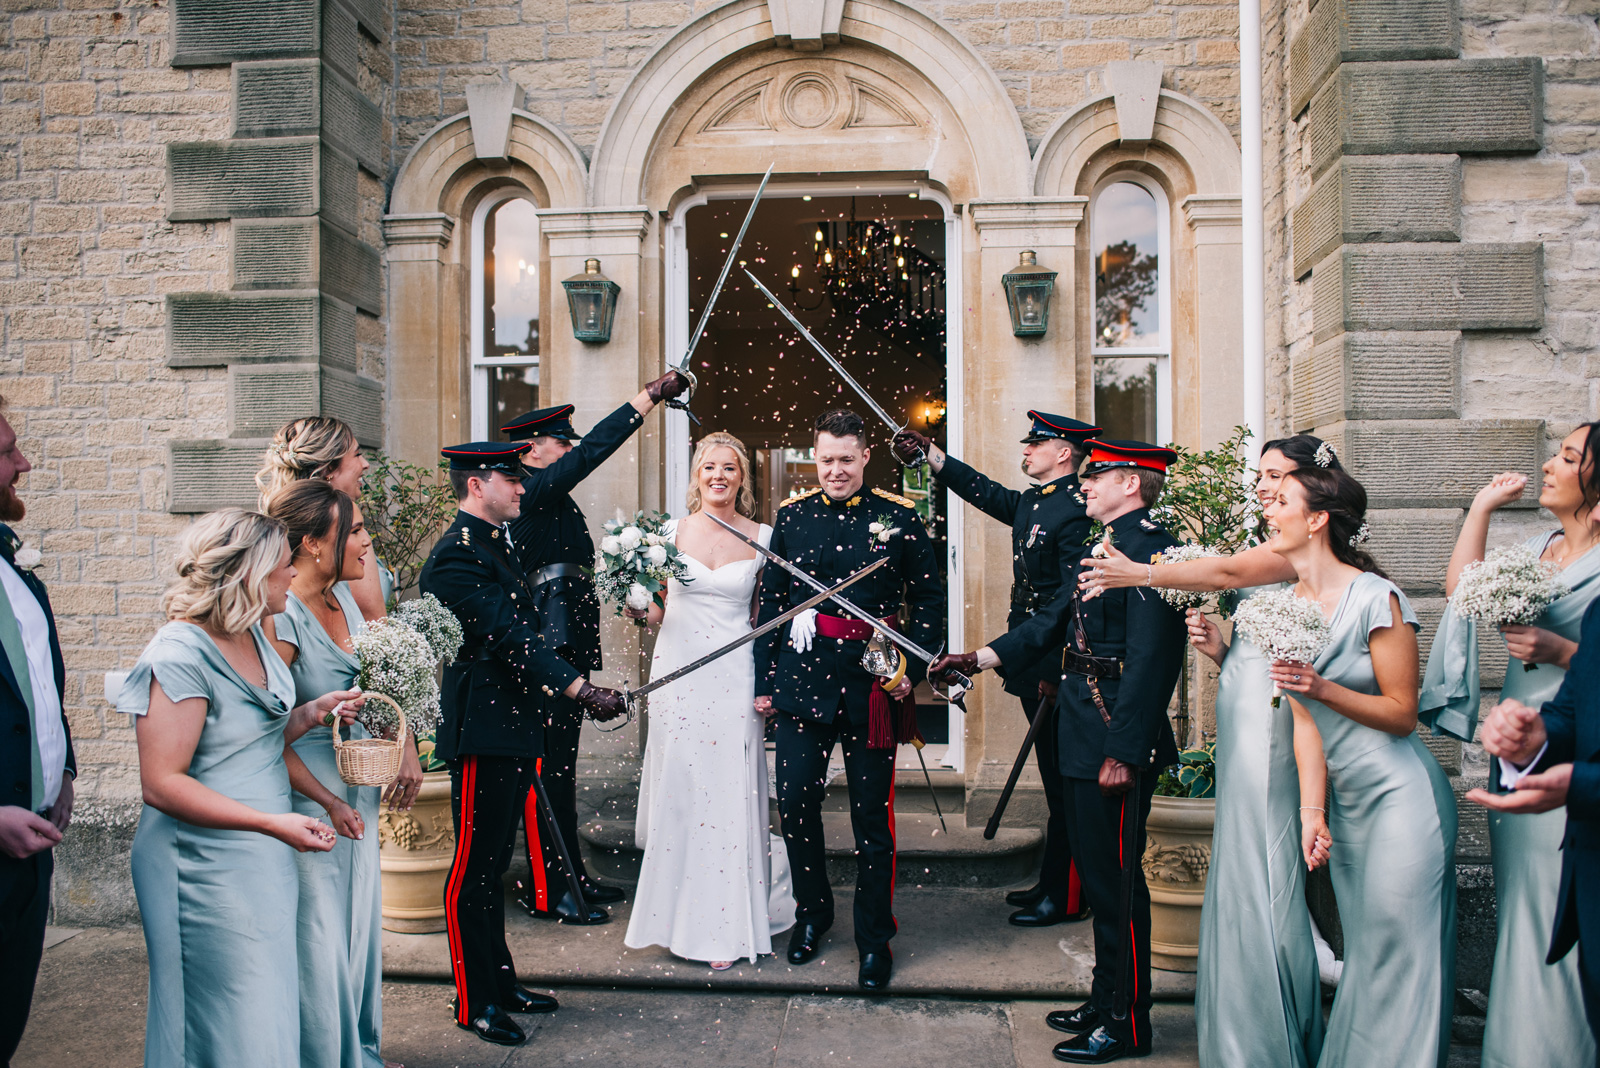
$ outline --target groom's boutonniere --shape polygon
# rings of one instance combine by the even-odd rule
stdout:
[[[18,540],[14,547],[14,565],[20,570],[33,571],[39,567],[42,562],[42,555],[39,550],[28,546],[26,542]]]
[[[876,549],[880,545],[885,545],[890,542],[893,536],[901,532],[901,528],[892,526],[893,517],[886,515],[881,515],[869,525],[869,531],[873,537],[873,548]]]

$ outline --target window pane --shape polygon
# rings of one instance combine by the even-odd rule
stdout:
[[[486,368],[489,380],[488,393],[490,438],[495,441],[509,441],[501,429],[505,423],[538,407],[539,367],[535,365],[516,367],[493,366]]]
[[[1152,358],[1096,359],[1094,391],[1095,420],[1103,429],[1103,436],[1110,439],[1127,439],[1158,444],[1157,399],[1157,361]]]
[[[1091,227],[1095,261],[1096,347],[1156,346],[1160,344],[1160,324],[1158,261],[1159,208],[1151,192],[1134,182],[1117,182],[1104,189],[1096,200]]]
[[[484,293],[488,305],[484,310],[485,355],[534,355],[539,353],[539,282],[537,274],[539,256],[538,225],[534,205],[520,198],[509,200],[492,209],[485,222]]]

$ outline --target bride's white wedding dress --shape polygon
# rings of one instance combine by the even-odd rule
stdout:
[[[754,710],[754,646],[747,646],[651,694],[635,838],[645,855],[625,942],[628,947],[664,946],[679,957],[699,961],[729,961],[771,953],[772,935],[793,925],[795,909],[782,839],[768,831],[768,793],[763,720]],[[714,570],[686,555],[689,582],[670,581],[663,623],[655,647],[650,677],[657,678],[747,633],[762,558],[732,562]],[[762,524],[758,540],[765,546],[773,531]]]

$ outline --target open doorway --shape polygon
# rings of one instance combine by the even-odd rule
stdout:
[[[766,194],[740,249],[739,260],[772,290],[889,414],[944,443],[951,433],[947,384],[951,322],[947,298],[952,227],[946,207],[922,191],[906,188],[895,191]],[[742,439],[752,453],[758,518],[770,524],[785,497],[816,485],[811,453],[814,417],[830,407],[850,407],[867,419],[871,456],[866,484],[912,498],[939,546],[947,591],[960,588],[959,569],[948,551],[953,525],[943,494],[934,493],[923,471],[903,469],[888,450],[889,432],[833,370],[734,267],[692,361],[701,384],[692,403],[701,425],[692,427],[680,415],[669,440],[668,507],[681,512],[693,442],[711,430],[724,430]],[[693,201],[676,213],[672,228],[668,338],[685,341],[698,321],[750,202],[747,196]],[[923,732],[931,746],[962,737],[959,719],[929,692],[918,694]],[[947,766],[961,766],[961,746],[943,753]]]

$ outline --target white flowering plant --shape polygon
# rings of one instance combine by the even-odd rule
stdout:
[[[437,662],[447,664],[455,659],[464,640],[463,630],[457,618],[432,594],[423,594],[418,598],[401,603],[390,615],[391,619],[406,624],[419,633],[428,643]]]
[[[440,694],[436,671],[439,659],[426,637],[401,619],[391,617],[370,621],[351,638],[359,663],[356,686],[364,692],[383,693],[400,706],[410,731],[419,736],[436,729],[440,713]],[[375,737],[391,736],[398,726],[393,708],[384,701],[368,701],[358,715],[358,721]]]
[[[1331,641],[1331,629],[1318,603],[1296,595],[1292,588],[1256,594],[1240,604],[1233,614],[1233,620],[1269,660],[1312,663]],[[1281,689],[1274,685],[1272,703],[1275,708],[1281,705]]]
[[[666,532],[668,518],[664,513],[640,511],[630,520],[620,516],[603,524],[604,532],[592,576],[598,593],[605,599],[614,603],[617,616],[626,610],[643,611],[653,603],[663,603],[668,581],[675,578],[684,583],[689,583],[686,560]]]
[[[1556,565],[1542,560],[1531,549],[1519,545],[1492,550],[1481,560],[1467,565],[1460,574],[1450,606],[1459,617],[1497,628],[1509,625],[1531,625],[1555,601],[1571,592],[1570,587],[1559,579]],[[1525,671],[1536,665],[1524,664]]]
[[[1202,544],[1181,544],[1152,555],[1151,564],[1170,564],[1187,562],[1199,559],[1219,557],[1223,555],[1218,549]],[[1158,587],[1156,592],[1169,604],[1181,610],[1192,608],[1203,608],[1212,595],[1204,592]]]

